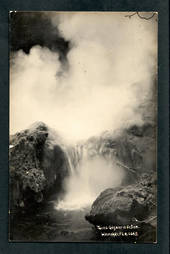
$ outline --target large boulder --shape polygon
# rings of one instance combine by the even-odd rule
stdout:
[[[66,154],[64,146],[60,137],[52,130],[48,128],[45,124],[40,122],[33,125],[30,128],[15,134],[10,137],[9,159],[10,181],[10,209],[16,211],[20,208],[27,209],[33,205],[36,204],[36,205],[43,202],[52,194],[57,193],[58,196],[63,190],[63,182],[65,178],[69,173],[69,165]]]
[[[98,228],[98,226],[123,225],[138,225],[140,232],[139,238],[142,242],[143,238],[147,241],[147,237],[152,237],[151,241],[155,240],[156,228],[156,176],[153,172],[153,175],[143,174],[137,183],[126,186],[122,186],[117,188],[113,188],[107,189],[101,193],[92,205],[90,213],[86,217],[87,220]],[[146,228],[151,231],[151,235],[146,237]]]

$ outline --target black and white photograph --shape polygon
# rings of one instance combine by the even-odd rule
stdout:
[[[158,54],[158,20],[159,16],[157,12],[140,12],[136,11],[122,12],[67,12],[45,11],[20,11],[10,10],[9,15],[9,123],[9,228],[8,236],[9,241],[20,242],[97,242],[128,243],[157,243],[157,134]]]

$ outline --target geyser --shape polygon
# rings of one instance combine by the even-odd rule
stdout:
[[[10,133],[12,134],[26,128],[33,122],[38,121],[42,121],[56,130],[73,143],[83,139],[87,139],[107,130],[118,130],[126,127],[132,124],[143,124],[143,117],[141,111],[141,105],[146,104],[150,98],[150,94],[156,74],[157,42],[157,22],[153,19],[147,21],[135,16],[131,19],[127,19],[124,12],[100,13],[54,13],[25,14],[29,20],[33,18],[42,26],[47,19],[46,28],[36,30],[36,24],[32,27],[31,36],[32,40],[38,36],[45,38],[44,44],[35,41],[27,54],[23,50],[22,44],[11,56],[10,69]],[[59,35],[63,42],[70,42],[73,47],[67,47],[63,44],[65,55],[65,61],[61,61],[63,58],[63,52],[60,48],[60,43],[55,42]],[[36,15],[40,16],[44,20],[40,22]],[[24,34],[29,32],[30,22]],[[27,42],[29,45],[30,39],[30,35]],[[14,50],[16,45],[11,45]],[[68,63],[65,65],[66,57]],[[21,25],[24,27],[25,22]]]
[[[113,161],[107,161],[99,155],[93,158],[89,158],[87,155],[83,155],[83,157],[81,161],[67,179],[66,178],[65,184],[66,194],[63,200],[56,204],[56,209],[69,210],[83,209],[91,205],[96,198],[101,192],[107,188],[111,188],[116,187],[120,185],[125,175],[124,170],[120,167]]]

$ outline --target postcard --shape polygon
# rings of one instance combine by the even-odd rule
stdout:
[[[134,243],[157,243],[157,94],[158,66],[157,62],[158,34],[158,12],[99,12],[11,11],[9,22],[10,57],[9,61],[10,75],[10,126],[9,165],[9,240],[23,242],[91,242]]]

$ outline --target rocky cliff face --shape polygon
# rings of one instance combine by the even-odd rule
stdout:
[[[135,177],[139,176],[145,172],[155,171],[156,167],[156,129],[154,123],[149,122],[139,126],[135,125],[130,127],[131,128],[124,129],[116,133],[109,131],[104,132],[100,136],[96,136],[92,137],[87,140],[80,143],[73,147],[68,147],[67,152],[72,170],[75,170],[77,166],[85,157],[90,160],[92,160],[98,157],[110,162],[116,162],[119,166],[124,168],[127,173],[127,182],[133,182]]]
[[[155,127],[149,123],[142,126],[133,126],[127,129],[125,129],[116,134],[111,132],[106,132],[97,137],[93,137],[81,143],[74,146],[67,146],[56,132],[52,130],[43,123],[36,123],[28,129],[20,132],[10,137],[9,161],[10,173],[10,197],[11,207],[17,208],[19,207],[28,209],[27,208],[33,204],[42,203],[51,194],[56,194],[55,200],[64,190],[63,182],[65,178],[74,171],[78,169],[78,165],[84,157],[88,159],[92,160],[96,157],[100,157],[109,162],[118,163],[116,164],[125,169],[126,175],[122,186],[133,184],[139,180],[143,173],[151,174],[156,170],[155,163],[156,150],[155,133]]]
[[[123,238],[119,237],[117,241],[146,241],[151,242],[156,241],[156,171],[156,130],[153,124],[147,123],[141,126],[134,126],[122,131],[117,135],[113,135],[107,131],[99,138],[94,138],[87,142],[89,156],[96,156],[99,154],[107,160],[115,160],[119,166],[123,167],[126,172],[126,176],[121,186],[116,188],[110,188],[103,191],[93,203],[90,212],[86,217],[89,222],[96,226],[97,237],[101,240],[109,240],[109,237],[101,237],[101,231],[97,229],[97,225],[102,225],[106,226],[115,225],[125,225],[132,224],[138,226],[138,237],[131,237]],[[111,238],[113,242],[113,237],[111,237]]]
[[[104,214],[104,218],[108,214],[108,218],[112,224],[132,223],[135,221],[140,221],[144,220],[154,213],[156,208],[156,175],[149,176],[148,174],[142,174],[142,175],[137,183],[125,186],[121,186],[117,188],[112,188],[104,190],[94,202],[92,205],[91,211],[89,217],[87,216],[88,219],[92,221],[94,218],[94,223],[105,223],[105,218],[102,222],[95,220],[95,216]]]
[[[86,215],[87,220],[98,228],[97,224],[101,226],[120,225],[130,225],[137,226],[138,230],[138,236],[135,241],[156,241],[156,222],[157,218],[156,213],[156,174],[150,175],[146,174],[142,174],[138,182],[127,186],[104,190],[94,202],[91,209],[90,214]],[[125,238],[123,239],[129,241],[129,238]],[[99,233],[99,239],[101,236]]]
[[[103,133],[100,137],[93,137],[86,141],[84,145],[86,149],[89,158],[94,158],[97,156],[101,156],[107,161],[112,161],[116,162],[119,166],[124,168],[127,174],[126,175],[125,184],[132,183],[144,172],[151,172],[156,170],[156,130],[154,125],[150,123],[146,123],[141,126],[133,126],[127,129],[122,130],[118,133],[107,132]]]
[[[52,193],[61,193],[63,188],[63,181],[66,176],[68,176],[70,170],[69,165],[66,154],[65,149],[59,136],[55,132],[51,130],[43,123],[36,123],[28,129],[17,133],[10,137],[9,159],[10,179],[10,208],[13,210],[17,210],[18,208],[27,209],[33,205],[33,204],[42,203],[46,197]]]

